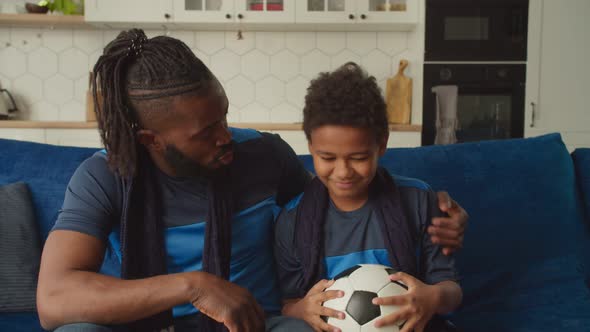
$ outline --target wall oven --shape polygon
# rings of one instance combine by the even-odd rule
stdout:
[[[526,55],[528,14],[528,0],[426,0],[426,34],[425,61],[526,61]]]
[[[447,144],[494,139],[523,138],[524,124],[525,64],[440,64],[426,63],[424,67],[424,77],[422,145]]]

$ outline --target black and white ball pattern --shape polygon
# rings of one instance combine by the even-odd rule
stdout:
[[[344,320],[329,317],[326,321],[331,325],[339,328],[343,331],[366,332],[374,331],[387,332],[397,332],[405,321],[400,321],[395,325],[378,328],[374,326],[376,320],[382,317],[393,313],[397,311],[400,307],[390,305],[386,306],[373,305],[372,299],[376,297],[383,297],[399,295],[403,294],[407,292],[407,286],[400,282],[390,280],[389,275],[399,272],[389,267],[375,264],[360,264],[352,267],[344,271],[335,277],[335,281],[333,285],[325,290],[340,290],[344,292],[344,297],[327,301],[322,305],[336,310],[344,312],[346,317]]]

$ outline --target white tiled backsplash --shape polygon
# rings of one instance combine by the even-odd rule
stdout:
[[[183,40],[223,83],[230,101],[229,122],[263,122],[292,123],[301,121],[304,96],[309,83],[319,72],[331,70],[349,61],[354,61],[364,66],[370,74],[375,76],[383,90],[387,79],[397,72],[399,60],[403,58],[410,60],[410,66],[406,71],[406,75],[412,77],[412,65],[418,58],[413,33],[401,32],[243,32],[243,40],[238,40],[236,31],[170,31],[169,35]],[[85,99],[88,86],[88,74],[101,54],[104,46],[118,34],[117,30],[20,28],[0,27],[0,87],[11,90],[22,112],[18,117],[27,120],[52,121],[85,121]],[[146,31],[149,37],[167,33],[164,31]]]

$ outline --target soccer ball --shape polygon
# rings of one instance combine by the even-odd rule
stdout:
[[[378,328],[374,326],[376,320],[383,316],[391,314],[397,311],[400,307],[391,305],[381,306],[372,304],[372,299],[376,297],[383,297],[399,295],[406,293],[408,288],[401,282],[389,280],[389,275],[399,272],[389,267],[375,264],[360,264],[347,269],[335,277],[335,283],[326,290],[342,290],[345,296],[324,302],[323,306],[337,310],[345,313],[345,319],[341,320],[336,318],[324,317],[328,324],[339,328],[344,332],[352,331],[359,332],[379,331],[384,332],[398,332],[405,322],[401,321],[393,325]]]

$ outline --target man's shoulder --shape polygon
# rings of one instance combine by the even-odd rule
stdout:
[[[72,180],[78,182],[92,179],[93,182],[104,183],[109,183],[118,178],[118,176],[109,168],[106,151],[102,150],[95,153],[80,164],[73,175]]]

